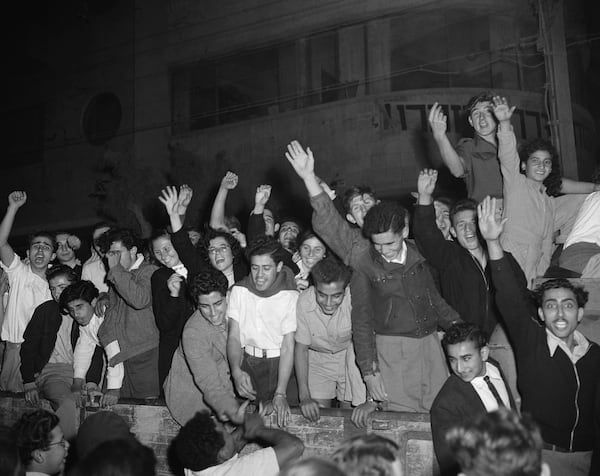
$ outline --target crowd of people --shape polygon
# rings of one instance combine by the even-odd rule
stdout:
[[[184,223],[193,192],[187,185],[165,187],[158,196],[168,216],[169,226],[141,239],[134,230],[103,222],[93,229],[91,256],[83,265],[76,259],[81,239],[67,232],[31,234],[26,257],[17,255],[9,243],[13,222],[28,196],[24,191],[11,192],[0,228],[2,359],[0,390],[23,393],[32,405],[45,397],[56,413],[47,415],[40,448],[63,447],[77,435],[76,408],[84,403],[110,407],[124,397],[151,400],[163,396],[174,419],[183,427],[177,443],[189,474],[233,474],[237,463],[274,475],[303,452],[301,441],[282,430],[264,428],[261,417],[274,412],[277,424],[284,429],[294,405],[308,421],[318,421],[323,407],[351,408],[353,424],[365,428],[373,411],[430,412],[434,449],[442,474],[499,474],[467,471],[487,434],[505,425],[532,444],[555,475],[600,475],[600,347],[577,330],[588,295],[566,277],[600,277],[600,185],[561,178],[556,150],[547,139],[534,139],[518,147],[510,120],[515,109],[503,98],[483,92],[471,100],[465,110],[475,135],[453,146],[446,134],[446,114],[437,102],[430,110],[429,122],[444,163],[453,175],[465,178],[468,198],[453,201],[436,193],[438,170],[424,169],[419,173],[413,214],[395,201],[380,201],[370,187],[353,186],[340,198],[316,175],[313,151],[292,140],[284,156],[304,184],[313,210],[311,228],[298,218],[269,208],[271,185],[258,186],[245,234],[238,218],[226,215],[227,196],[238,185],[238,176],[229,171],[221,181],[206,227],[192,228]],[[260,440],[273,446],[241,464],[235,456],[246,440]],[[538,456],[530,465],[534,475],[546,470]],[[529,415],[534,424],[518,420],[517,412]],[[499,411],[502,422],[484,417]],[[350,448],[348,458],[367,450]],[[306,468],[326,463],[306,460]]]

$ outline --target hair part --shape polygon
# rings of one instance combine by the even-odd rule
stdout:
[[[447,433],[446,437],[450,450],[457,460],[463,472],[469,476],[539,476],[542,468],[542,460],[541,456],[542,440],[538,427],[526,413],[521,419],[514,411],[502,407],[496,411],[481,415],[473,421],[452,429]]]
[[[556,279],[551,279],[544,282],[537,287],[533,292],[536,303],[538,307],[542,307],[544,298],[545,292],[551,289],[566,289],[572,291],[575,296],[578,308],[583,308],[588,301],[589,293],[581,286],[577,286],[567,279],[561,278]]]
[[[450,345],[459,344],[465,342],[473,342],[476,348],[480,349],[487,345],[488,341],[488,338],[486,334],[480,327],[475,324],[466,322],[459,322],[451,325],[445,333],[441,343],[445,350]]]

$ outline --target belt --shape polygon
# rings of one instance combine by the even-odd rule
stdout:
[[[556,445],[550,444],[544,442],[543,445],[543,449],[557,452],[566,453],[571,453],[575,451],[565,448]]]
[[[274,358],[280,356],[280,349],[263,349],[248,345],[245,345],[245,352],[250,355],[255,357],[262,358]]]

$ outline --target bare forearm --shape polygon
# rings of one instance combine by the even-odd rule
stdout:
[[[318,195],[323,192],[323,190],[320,184],[316,175],[312,174],[303,179],[306,188],[309,194],[309,197],[314,197]]]
[[[504,254],[502,247],[499,240],[486,240],[487,245],[488,253],[490,260],[497,260],[503,258]]]
[[[465,173],[465,169],[463,160],[457,153],[445,133],[443,136],[433,136],[438,147],[442,160],[453,176],[458,177],[462,177]]]
[[[310,398],[310,392],[308,384],[308,346],[302,344],[296,343],[294,352],[295,358],[295,368],[300,400]]]
[[[225,206],[228,193],[227,189],[220,187],[215,198],[211,212],[210,222],[209,224],[211,228],[215,229],[220,229],[225,227]]]
[[[277,384],[276,393],[281,393],[285,394],[292,371],[294,360],[294,333],[291,333],[284,335],[281,351],[278,372],[278,382]]]
[[[565,194],[586,194],[594,192],[600,190],[600,184],[596,184],[589,182],[582,182],[562,177],[561,192]]]

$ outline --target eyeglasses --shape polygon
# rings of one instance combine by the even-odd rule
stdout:
[[[208,253],[212,255],[220,254],[224,254],[226,251],[230,250],[230,247],[228,246],[223,246],[216,248],[214,247],[208,248]]]
[[[64,437],[60,440],[56,442],[50,443],[47,445],[49,450],[49,447],[56,445],[60,445],[64,448],[66,449],[68,444],[67,440]]]

